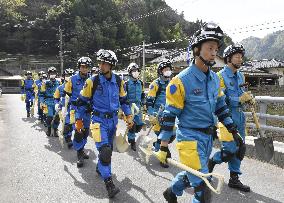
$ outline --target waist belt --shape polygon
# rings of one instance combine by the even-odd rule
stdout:
[[[215,126],[211,126],[207,128],[192,128],[190,129],[195,130],[203,133],[208,135],[212,135],[216,133],[217,127]]]
[[[54,96],[43,96],[46,98],[54,98]]]
[[[113,117],[118,115],[118,111],[112,112],[106,112],[104,113],[96,111],[92,111],[94,112],[92,114],[99,117],[107,119],[109,119],[113,118]]]
[[[75,106],[77,106],[77,101],[71,101],[71,104]]]

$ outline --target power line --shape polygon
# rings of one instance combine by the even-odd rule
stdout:
[[[265,26],[266,25],[273,24],[281,22],[284,22],[284,20],[277,20],[279,21],[275,21],[263,23],[254,25],[250,25],[248,26],[242,27],[231,29],[227,29],[227,31],[241,30],[246,29],[250,29],[254,27]]]
[[[171,10],[171,8],[160,8],[162,9],[158,9],[154,11],[148,12],[148,13],[133,17],[132,18],[119,21],[105,26],[101,26],[101,27],[94,29],[97,30],[101,28],[107,28],[113,26],[122,24],[135,21],[149,17],[155,15],[162,13],[166,11]]]

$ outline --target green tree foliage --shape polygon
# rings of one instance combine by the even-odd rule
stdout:
[[[27,54],[57,55],[59,50],[59,25],[63,32],[63,47],[66,52],[67,61],[76,59],[81,55],[92,55],[101,48],[110,49],[114,50],[132,46],[141,45],[144,39],[147,43],[170,40],[178,40],[175,42],[153,46],[152,48],[184,48],[188,46],[188,41],[183,39],[190,36],[198,29],[203,21],[189,22],[184,19],[183,13],[179,14],[168,6],[165,1],[161,0],[0,0],[0,27],[0,43],[1,51],[14,54],[20,53]],[[167,11],[158,14],[154,12],[163,9]],[[121,56],[129,50],[116,53]]]

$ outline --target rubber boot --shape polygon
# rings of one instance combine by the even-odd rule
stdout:
[[[79,150],[78,152],[77,150],[77,157],[78,159],[77,164],[78,169],[79,168],[83,167],[84,163],[83,150]]]
[[[209,159],[208,163],[208,167],[209,173],[213,172],[213,170],[216,164],[213,160],[213,158]]]
[[[46,134],[48,137],[51,136],[51,127],[48,127],[48,129],[46,133]]]
[[[167,188],[163,193],[163,195],[165,199],[168,203],[177,203],[177,198],[176,196],[172,191],[171,187]]]
[[[54,130],[53,136],[55,137],[59,137],[58,134],[58,129],[57,128],[52,130]]]
[[[242,184],[240,180],[239,179],[238,173],[232,172],[230,172],[230,177],[228,185],[229,187],[237,189],[244,192],[250,192],[250,187]]]
[[[82,154],[84,159],[89,159],[89,155],[85,153],[84,149],[82,149]]]
[[[130,145],[132,150],[135,151],[136,151],[136,144],[135,140],[129,140]]]
[[[109,198],[113,198],[116,194],[120,192],[119,188],[118,188],[113,184],[112,177],[110,177],[104,180],[106,187],[106,189],[108,193]]]
[[[69,136],[65,138],[66,143],[69,150],[73,145],[73,141],[72,143],[71,136],[70,138]]]

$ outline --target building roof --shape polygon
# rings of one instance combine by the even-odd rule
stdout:
[[[263,77],[268,77],[275,78],[279,78],[279,76],[275,74],[270,73],[260,69],[255,66],[250,65],[246,64],[246,65],[241,67],[240,70],[244,75],[249,76],[253,76],[258,77],[256,76]]]
[[[251,66],[255,67],[253,68],[261,69],[278,68],[284,68],[284,62],[276,59],[264,59],[260,60],[254,60],[246,62],[246,65]]]

